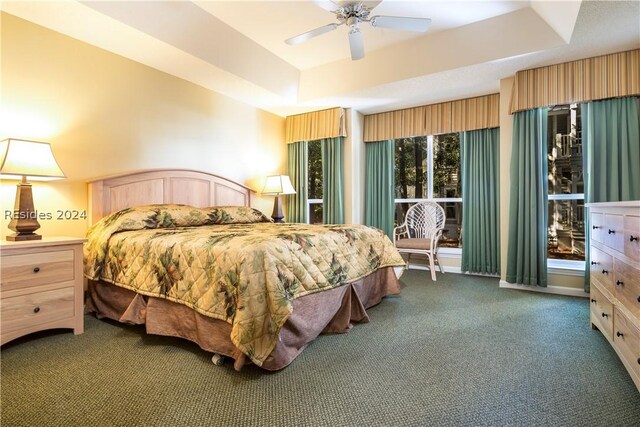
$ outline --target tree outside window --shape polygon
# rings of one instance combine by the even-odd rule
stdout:
[[[461,204],[460,161],[460,145],[458,132],[440,135],[396,139],[395,144],[395,222],[397,226],[402,223],[409,207],[419,201],[426,200],[433,200],[437,202],[444,208],[447,218],[440,246],[461,247],[461,223],[462,213]]]
[[[440,246],[461,247],[462,213],[462,192],[460,176],[460,139],[459,132],[433,136],[433,198],[440,200],[440,205],[445,209],[446,221]]]
[[[308,213],[307,217],[310,224],[323,224],[323,196],[322,163],[321,144],[320,140],[317,140],[308,142]]]

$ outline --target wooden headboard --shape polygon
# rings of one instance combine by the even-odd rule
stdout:
[[[124,174],[89,181],[89,216],[91,225],[110,213],[126,208],[141,205],[166,203],[185,204],[198,207],[221,206],[250,206],[254,191],[244,185],[216,175],[200,171],[175,169],[159,169]]]

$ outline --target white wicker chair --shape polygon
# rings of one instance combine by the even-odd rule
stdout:
[[[422,254],[427,256],[431,272],[432,281],[436,281],[436,277],[435,264],[437,263],[442,274],[444,270],[438,259],[438,242],[442,234],[446,218],[444,210],[439,204],[431,201],[427,201],[417,203],[408,209],[405,218],[405,222],[400,226],[395,228],[393,233],[394,243],[399,252],[408,254],[407,265],[408,269],[411,253]]]

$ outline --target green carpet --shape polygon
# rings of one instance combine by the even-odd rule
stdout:
[[[431,282],[428,272],[412,270],[403,275],[403,295],[386,299],[370,311],[371,323],[355,325],[349,334],[320,336],[286,370],[270,374],[251,365],[238,374],[229,363],[219,368],[210,363],[210,356],[188,341],[144,335],[144,329],[85,317],[86,332],[78,337],[64,331],[33,334],[3,346],[1,356],[1,426],[38,425],[76,426],[139,425],[168,426],[206,425],[211,426],[465,426],[503,426],[552,425],[557,426],[640,425],[640,395],[620,361],[602,335],[588,326],[588,300],[499,289],[496,279],[446,274]]]

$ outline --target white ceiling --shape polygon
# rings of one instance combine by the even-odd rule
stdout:
[[[307,69],[343,59],[349,58],[348,29],[342,27],[333,32],[315,38],[300,45],[290,46],[282,41],[293,36],[327,24],[337,22],[334,14],[322,9],[311,1],[195,1],[197,5],[281,58],[301,70]],[[371,16],[380,15],[431,18],[432,24],[429,30],[430,34],[484,20],[529,6],[529,1],[407,1],[385,0],[372,10]],[[366,50],[375,50],[396,43],[423,36],[422,33],[399,31],[371,27],[367,24],[361,24],[360,28],[364,35]]]
[[[420,34],[361,26],[365,39],[366,57],[359,61],[350,61],[346,30],[342,27],[300,45],[288,46],[282,40],[333,21],[333,15],[309,1],[235,1],[159,2],[4,1],[1,6],[4,11],[190,81],[242,101],[281,115],[334,106],[350,107],[368,113],[498,92],[499,80],[521,69],[640,47],[640,2],[636,1],[411,1],[384,0],[372,14],[400,16],[429,17],[434,21],[428,33]]]

